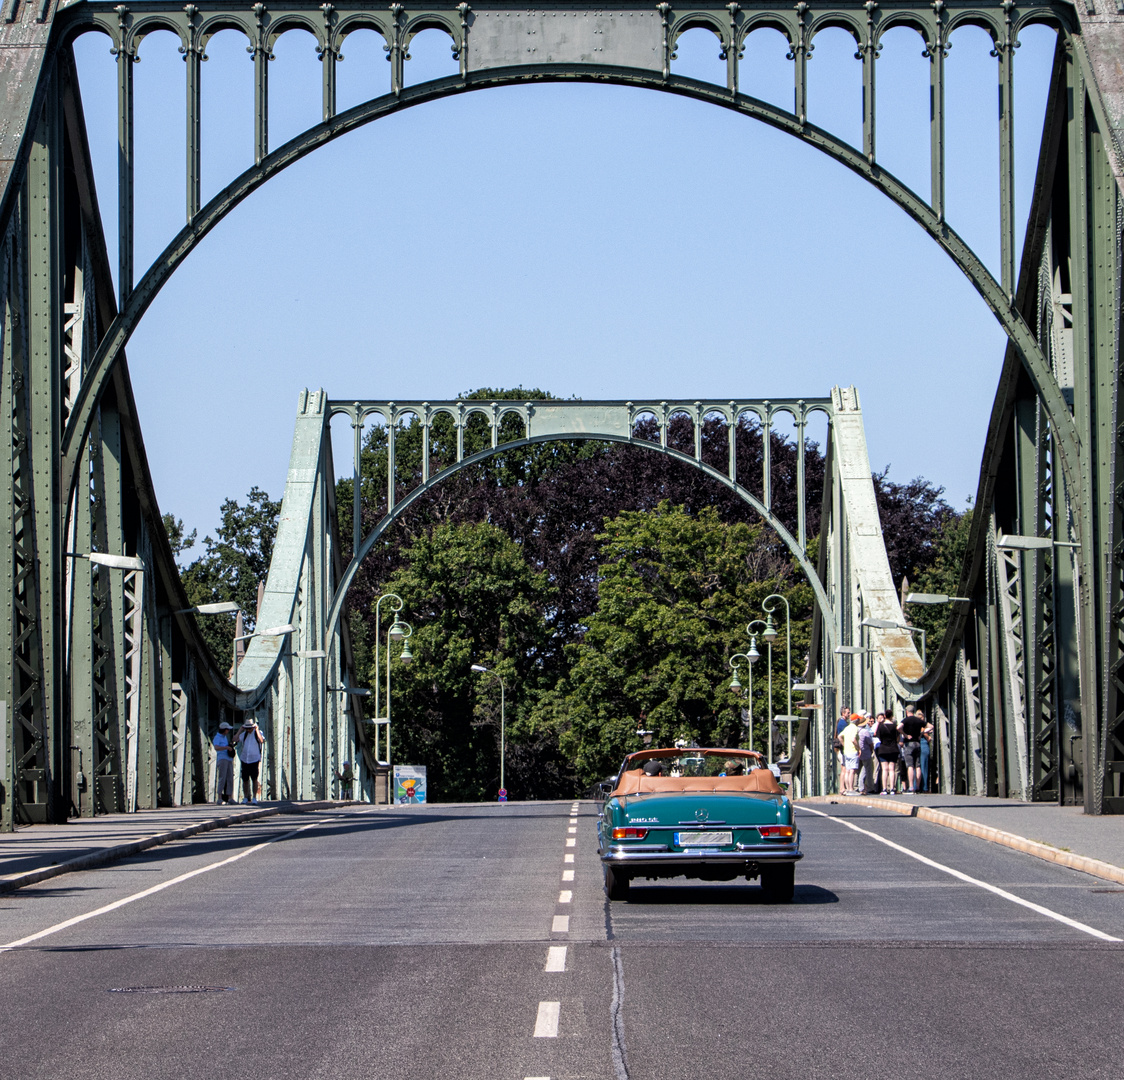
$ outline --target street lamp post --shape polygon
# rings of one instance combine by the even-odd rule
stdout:
[[[772,620],[772,613],[775,608],[775,601],[779,600],[784,603],[786,614],[786,657],[787,715],[792,716],[791,644],[791,620],[789,603],[786,597],[781,594],[772,594],[763,601],[762,608],[767,614],[767,626],[761,637],[770,645],[776,637],[776,632]]]
[[[749,664],[748,728],[748,749],[753,750],[753,663],[761,657],[757,650],[755,636],[751,636],[751,641],[748,653],[736,653],[730,658],[729,663],[734,672],[729,688],[740,695],[742,691],[742,685],[739,679],[739,665],[736,661],[743,660]]]
[[[505,695],[506,687],[503,679],[497,672],[479,664],[472,664],[470,670],[474,672],[490,674],[499,681],[501,688],[501,746],[500,775],[500,790],[504,798],[506,793],[505,774]]]
[[[761,627],[761,635],[767,646],[766,658],[767,662],[767,699],[768,703],[767,720],[767,761],[772,764],[773,723],[772,718],[774,714],[773,699],[772,670],[772,640],[767,633],[771,628],[771,621],[756,619],[747,624],[746,631],[751,637],[751,652],[755,652],[756,627]],[[752,676],[750,691],[752,697]]]
[[[377,727],[385,724],[386,752],[385,762],[379,763],[391,766],[391,656],[390,647],[392,639],[405,640],[400,658],[404,665],[408,665],[413,660],[407,639],[412,635],[412,627],[398,618],[398,614],[404,606],[402,599],[396,593],[387,593],[380,596],[376,602],[375,678],[374,683],[375,690],[376,760],[378,747]],[[381,605],[384,600],[392,600],[391,609],[394,613],[394,620],[387,632],[386,649],[386,713],[383,717],[380,706],[380,669]]]

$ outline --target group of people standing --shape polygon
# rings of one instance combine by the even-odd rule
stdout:
[[[253,717],[247,717],[232,739],[233,726],[225,721],[221,722],[213,743],[216,753],[216,772],[214,801],[220,804],[233,803],[233,773],[234,759],[236,752],[240,761],[244,804],[255,805],[260,797],[259,768],[265,739]]]
[[[845,707],[836,725],[835,747],[842,757],[841,790],[842,795],[916,793],[930,791],[929,774],[933,728],[919,708],[909,704],[901,721],[883,711],[872,717],[867,712],[852,712]]]

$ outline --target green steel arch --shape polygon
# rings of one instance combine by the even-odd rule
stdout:
[[[983,6],[972,6],[942,18],[941,11],[903,10],[875,25],[869,5],[865,22],[852,11],[809,13],[806,3],[797,3],[794,17],[788,12],[748,13],[742,23],[725,28],[714,12],[685,12],[667,24],[668,64],[679,33],[702,26],[718,35],[731,72],[727,88],[659,71],[570,62],[493,68],[457,75],[408,87],[397,85],[391,93],[335,115],[333,86],[325,89],[325,120],[268,154],[266,131],[259,131],[257,162],[194,214],[189,199],[189,222],[154,262],[134,289],[122,284],[122,309],[100,342],[81,387],[62,440],[62,480],[68,491],[72,489],[75,465],[104,384],[145,311],[173,273],[194,248],[234,207],[277,173],[328,142],[369,123],[415,105],[481,89],[538,82],[585,82],[640,87],[691,97],[757,119],[812,146],[864,178],[918,223],[960,268],[1003,327],[1018,352],[1052,422],[1063,472],[1075,491],[1080,479],[1080,441],[1074,421],[1036,337],[1014,304],[1014,229],[1011,161],[1001,171],[1007,194],[1003,201],[1003,283],[998,282],[972,250],[945,222],[943,206],[943,132],[936,164],[932,206],[877,163],[874,151],[874,89],[870,86],[862,152],[805,120],[802,88],[806,81],[798,76],[796,112],[791,113],[737,92],[737,57],[749,33],[767,24],[785,33],[798,64],[805,61],[818,30],[841,26],[854,36],[859,49],[878,51],[880,34],[897,25],[911,26],[922,36],[935,65],[941,64],[951,31],[965,23],[982,27],[991,35],[1010,82],[1010,60],[1021,27],[1033,21],[1054,25],[1067,47],[1072,47],[1071,22],[1065,7],[1035,4],[1013,18],[1009,6],[1000,14]],[[221,28],[241,29],[248,36],[250,51],[268,58],[272,44],[286,30],[301,29],[314,35],[323,61],[339,52],[341,30],[319,29],[307,14],[284,13],[266,28],[259,13],[256,28],[244,23],[245,16],[213,16],[193,30],[194,16],[156,11],[129,24],[119,4],[110,23],[101,4],[74,9],[92,20],[78,19],[64,33],[64,42],[83,30],[102,31],[114,39],[118,57],[134,55],[144,35],[158,29],[176,33],[186,54],[202,52],[209,36]],[[391,62],[399,73],[412,35],[430,27],[443,29],[463,51],[468,32],[458,41],[455,26],[447,16],[427,15],[404,25],[399,39],[385,19],[355,13],[340,20],[343,28],[371,27],[387,38]],[[131,278],[131,255],[120,271],[123,282]]]
[[[755,510],[762,520],[774,530],[799,564],[813,590],[830,648],[834,648],[834,617],[829,599],[815,567],[787,528],[758,498],[734,479],[708,464],[676,449],[650,441],[611,433],[585,430],[527,437],[498,444],[463,458],[422,482],[392,508],[364,538],[339,580],[327,620],[325,637],[330,638],[336,633],[348,591],[361,564],[382,535],[415,502],[435,487],[466,467],[485,461],[498,454],[537,444],[562,441],[606,441],[641,447],[693,466],[712,479],[724,485]],[[475,408],[472,412],[485,412],[484,408]],[[507,407],[504,413],[516,410]]]

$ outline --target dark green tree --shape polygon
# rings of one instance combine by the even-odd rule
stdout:
[[[208,535],[202,541],[205,552],[182,572],[183,583],[191,605],[223,601],[236,601],[246,617],[246,634],[253,629],[257,605],[258,583],[266,580],[276,536],[280,502],[271,499],[266,492],[255,486],[250,490],[244,505],[233,499],[225,500],[221,507],[221,521],[214,538]],[[235,619],[233,615],[199,616],[201,631],[218,665],[225,670],[231,666]]]
[[[755,565],[761,545],[762,525],[724,524],[712,507],[693,515],[664,501],[653,512],[625,512],[606,524],[603,540],[598,605],[582,641],[567,648],[570,672],[538,705],[530,720],[531,729],[556,731],[562,755],[574,762],[582,786],[615,771],[626,752],[639,748],[638,726],[655,731],[655,744],[668,745],[679,739],[726,747],[742,744],[746,734],[741,718],[745,700],[730,691],[730,657],[747,649],[745,625],[762,614],[761,604],[771,592],[783,592],[793,609],[793,674],[803,671],[812,603],[811,589],[791,571],[764,578]],[[754,669],[754,704],[757,717],[767,717],[765,649]],[[784,710],[784,648],[774,649],[774,704]],[[755,729],[755,747],[763,749],[766,726]],[[749,688],[749,671],[743,666],[740,681]]]
[[[944,519],[943,526],[934,540],[932,560],[910,584],[910,591],[958,596],[961,576],[968,549],[973,513],[970,508],[959,514],[953,512]],[[910,605],[906,616],[912,624],[926,630],[929,661],[934,659],[944,635],[952,610],[951,605]]]
[[[488,523],[443,524],[415,539],[405,551],[406,565],[386,581],[386,591],[396,592],[404,602],[402,617],[415,628],[410,643],[414,659],[407,668],[399,663],[400,646],[393,647],[393,753],[395,761],[428,766],[431,797],[440,801],[495,799],[499,785],[500,698],[495,678],[470,672],[472,663],[484,664],[504,679],[508,687],[506,714],[509,742],[507,784],[514,798],[528,798],[573,791],[572,777],[561,778],[555,753],[544,752],[543,739],[532,735],[530,748],[525,747],[519,719],[547,686],[541,656],[549,634],[545,615],[554,598],[547,577],[529,567],[519,546],[497,527]],[[366,672],[369,680],[374,678],[373,663]]]

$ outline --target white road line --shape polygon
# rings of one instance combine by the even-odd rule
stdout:
[[[534,1038],[557,1038],[558,1032],[560,1009],[560,1002],[554,1001],[543,1001],[539,1003],[534,1032]]]
[[[274,843],[309,829],[323,822],[315,821],[268,840],[217,862],[198,868],[89,912],[54,925],[36,933],[0,946],[0,954],[57,933],[70,927],[120,908],[207,872],[220,868],[242,859]]]
[[[568,890],[562,890],[560,893],[558,903],[561,904],[567,904],[572,902],[572,891]]]
[[[566,839],[566,847],[576,847],[576,838],[571,837]]]
[[[568,822],[572,825],[576,825],[578,820],[576,817],[571,817]]]
[[[567,951],[567,946],[563,945],[559,946],[549,946],[544,971],[547,972],[564,972],[565,970]]]
[[[552,923],[552,932],[568,932],[569,928],[569,916],[561,915],[554,915]]]
[[[562,880],[565,882],[570,882],[574,881],[574,870],[564,870],[562,874]]]
[[[575,859],[573,854],[564,854],[564,863],[574,863]]]
[[[568,829],[568,833],[572,835],[576,834],[577,830],[576,826],[570,826]]]
[[[843,819],[802,805],[799,810],[827,818],[869,837],[922,863],[1003,898],[1011,902],[1102,940],[1120,943],[1121,938],[1112,936],[1085,924],[1027,900],[1000,888],[930,859],[905,847]]]

